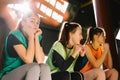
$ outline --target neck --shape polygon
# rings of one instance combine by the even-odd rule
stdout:
[[[69,45],[68,43],[67,48],[72,48],[73,47],[70,43]]]
[[[21,29],[21,30],[25,37],[27,37],[26,33],[22,30],[24,29]]]

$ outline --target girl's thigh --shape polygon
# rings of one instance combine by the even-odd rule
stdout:
[[[102,69],[98,68],[93,68],[95,69],[92,69],[84,73],[83,72],[84,78],[84,80],[105,80],[105,73]]]
[[[1,80],[23,80],[24,79],[27,72],[34,66],[38,66],[38,64],[36,63],[32,63],[30,64],[26,64],[19,67],[6,74],[5,74]]]

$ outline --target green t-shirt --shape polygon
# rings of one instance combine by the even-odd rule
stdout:
[[[52,60],[53,56],[52,58],[53,52],[54,50],[63,57],[64,60],[66,60],[72,55],[73,51],[73,49],[66,49],[65,51],[65,49],[61,42],[57,41],[53,44],[52,48],[51,48],[47,59],[46,62],[50,67],[51,73],[59,72],[61,70],[59,68],[54,66],[52,62]],[[74,72],[74,70],[75,62],[76,62],[78,55],[73,62],[69,67],[67,70],[69,72]],[[67,53],[66,54],[66,52],[67,52]]]
[[[15,36],[23,45],[27,50],[28,44],[27,46],[27,41],[21,30],[15,30],[17,31],[13,31],[9,33],[7,37],[6,38],[5,44],[4,48],[3,53],[5,59],[4,63],[3,68],[0,72],[0,77],[1,79],[3,75],[18,67],[24,64],[24,63],[21,59],[20,57],[15,57],[17,58],[10,57],[7,51],[7,50],[8,36],[11,34]],[[42,38],[41,34],[39,37],[39,42]]]

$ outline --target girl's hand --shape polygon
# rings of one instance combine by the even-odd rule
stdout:
[[[77,44],[74,46],[74,50],[72,55],[75,59],[76,55],[80,54],[80,52],[83,56],[84,50],[85,49],[81,46],[83,45]],[[83,53],[81,53],[81,52],[82,52]]]
[[[42,30],[40,29],[36,29],[35,34],[34,32],[35,38],[36,38],[40,35],[42,34]]]
[[[101,48],[103,53],[107,53],[109,49],[109,44],[107,43],[103,43],[105,44],[101,44]]]
[[[85,55],[86,50],[85,49],[85,45],[82,45],[81,48],[80,55],[83,56]]]

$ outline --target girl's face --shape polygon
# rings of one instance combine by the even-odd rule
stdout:
[[[98,39],[97,39],[99,43],[99,44],[103,44],[105,42],[105,38],[104,33],[101,33],[98,37]]]
[[[40,20],[38,16],[34,15],[32,15],[32,16],[25,19],[24,22],[23,26],[31,28],[36,31],[36,29],[38,29],[39,28]]]
[[[82,35],[82,31],[80,27],[77,27],[76,31],[75,32],[71,34],[71,37],[73,44],[80,44],[81,39],[83,39]]]

